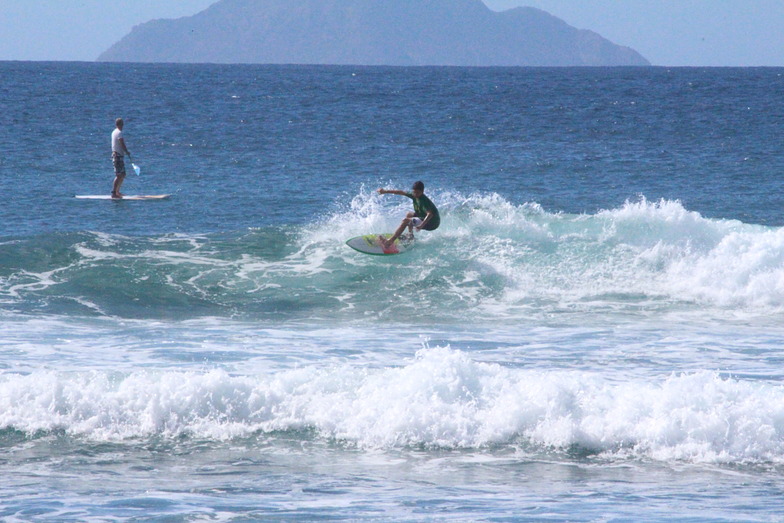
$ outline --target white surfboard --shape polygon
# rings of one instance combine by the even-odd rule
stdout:
[[[110,195],[76,195],[75,198],[77,199],[96,200],[114,200],[118,201],[127,200],[160,200],[169,198],[172,194],[161,194],[159,195],[127,195],[120,198],[114,198]]]
[[[369,234],[367,235],[359,236],[349,239],[346,243],[349,247],[366,254],[382,256],[400,254],[410,249],[414,243],[414,239],[406,240],[400,239],[396,240],[394,244],[388,248],[383,247],[379,240],[379,234]],[[389,238],[393,234],[383,234],[382,236]]]

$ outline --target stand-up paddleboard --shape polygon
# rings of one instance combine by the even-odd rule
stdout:
[[[369,234],[367,235],[359,236],[349,239],[346,243],[349,247],[366,254],[382,256],[400,254],[408,250],[413,246],[414,242],[413,238],[409,239],[398,238],[395,243],[388,248],[384,248],[379,240],[379,234]],[[390,238],[393,234],[382,234],[383,237]]]
[[[168,199],[172,194],[161,194],[159,195],[127,195],[120,198],[114,198],[110,195],[76,195],[75,199],[98,200],[114,200],[118,201],[127,200],[159,200]]]

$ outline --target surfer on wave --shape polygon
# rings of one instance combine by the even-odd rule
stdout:
[[[407,227],[413,238],[413,229],[433,231],[438,228],[440,224],[440,218],[438,210],[435,205],[424,193],[424,185],[422,181],[418,181],[413,184],[411,192],[396,190],[383,189],[383,188],[378,189],[378,194],[392,194],[409,197],[413,200],[414,211],[407,214],[394,234],[388,239],[379,235],[379,241],[385,248],[389,248],[402,235]]]

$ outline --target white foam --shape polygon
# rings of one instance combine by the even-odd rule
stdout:
[[[417,277],[403,271],[389,275],[401,285],[408,281],[440,281],[458,306],[469,304],[471,309],[497,318],[572,310],[582,312],[664,307],[671,303],[696,304],[702,309],[745,311],[757,314],[779,314],[784,308],[784,229],[750,225],[733,220],[708,219],[684,208],[679,201],[650,202],[643,198],[593,215],[570,215],[546,212],[536,203],[514,204],[495,194],[462,195],[447,193],[433,195],[442,211],[442,225],[436,232],[418,234],[425,247],[411,252],[401,263],[410,264]],[[380,263],[347,250],[341,241],[353,235],[393,229],[410,205],[406,199],[388,200],[363,190],[347,208],[306,229],[300,239],[302,247],[296,256],[308,260],[311,274],[319,267],[336,270],[335,259],[353,266],[376,266]]]
[[[613,459],[637,458],[721,463],[758,462],[784,463],[784,385],[722,377],[712,372],[674,374],[657,380],[616,382],[591,372],[516,369],[473,361],[464,353],[446,348],[420,350],[415,359],[400,367],[377,369],[357,368],[346,365],[290,370],[271,375],[237,376],[218,370],[199,372],[61,373],[41,370],[28,375],[0,374],[0,426],[27,432],[63,430],[74,436],[97,440],[188,436],[226,440],[259,432],[313,430],[318,436],[365,448],[389,449],[413,446],[467,448],[503,445],[563,453],[575,447]]]

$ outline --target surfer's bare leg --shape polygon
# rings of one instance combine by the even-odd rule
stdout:
[[[414,235],[414,231],[413,233],[414,227],[414,221],[412,218],[410,221],[409,219],[408,230],[409,233],[408,236],[409,239],[413,239]]]
[[[414,212],[409,212],[393,235],[388,239],[384,239],[383,237],[379,237],[382,244],[386,247],[388,247],[394,243],[402,234],[406,228],[409,228],[410,233],[413,234],[413,230],[412,219],[414,216]]]

